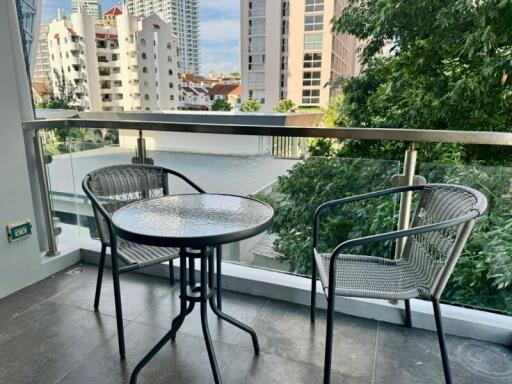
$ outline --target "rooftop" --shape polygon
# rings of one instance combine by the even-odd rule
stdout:
[[[135,273],[123,275],[121,279],[127,344],[127,359],[121,362],[118,355],[114,307],[110,271],[105,271],[104,288],[99,313],[91,310],[97,267],[78,263],[64,271],[0,300],[0,355],[0,383],[126,383],[133,367],[169,328],[170,320],[179,310],[178,286],[170,287],[168,281]],[[325,329],[324,313],[319,310],[316,326],[310,326],[308,307],[265,298],[224,291],[224,310],[252,325],[257,332],[261,346],[261,354],[255,357],[249,336],[227,323],[210,318],[210,328],[224,383],[320,383],[322,378]],[[336,318],[332,383],[358,384],[443,383],[443,376],[436,333],[338,314]],[[213,382],[200,326],[199,313],[197,307],[180,330],[175,343],[168,343],[139,376],[139,383],[165,382],[195,384]],[[502,346],[448,335],[447,340],[455,383],[503,384],[512,382],[512,351]]]

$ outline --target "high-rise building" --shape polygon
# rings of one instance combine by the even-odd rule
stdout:
[[[346,0],[241,0],[241,56],[242,100],[257,99],[262,105],[262,111],[271,111],[273,106],[281,99],[289,98],[299,107],[323,107],[339,91],[326,85],[332,80],[342,76],[349,77],[356,75],[358,70],[357,61],[357,41],[355,37],[347,35],[336,35],[331,32],[329,23],[332,18],[340,16],[347,2]]]
[[[181,61],[182,72],[188,73],[199,74],[200,70],[199,24],[199,9],[198,0],[125,0],[129,12],[134,15],[139,19],[150,15],[154,13],[158,14],[163,20],[171,24],[173,33],[178,37]]]
[[[50,59],[48,47],[48,36],[49,28],[48,24],[41,24],[40,26],[35,64],[32,76],[32,82],[37,83],[42,83],[50,85],[51,77],[51,72]]]
[[[102,16],[101,7],[99,0],[71,0],[71,13],[79,13],[77,12],[85,13],[91,15],[94,21],[100,20]]]
[[[134,16],[122,11],[118,6],[107,10],[104,22],[95,22],[90,14],[74,13],[68,18],[63,17],[49,23],[48,42],[51,70],[51,85],[55,94],[61,94],[62,83],[72,92],[76,107],[94,111],[152,111],[177,109],[179,103],[178,58],[177,39],[172,33],[170,25],[154,14],[138,21]]]
[[[16,0],[16,6],[24,44],[24,49],[25,61],[30,65],[30,72],[34,71],[36,51],[36,44],[33,43],[37,40],[36,34],[39,29],[39,25],[41,17],[41,0]]]

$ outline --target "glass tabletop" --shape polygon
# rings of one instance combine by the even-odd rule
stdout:
[[[149,245],[198,247],[217,245],[242,240],[262,232],[269,227],[274,214],[273,210],[268,204],[252,198],[234,195],[218,194],[185,194],[165,196],[158,198],[138,201],[121,208],[114,213],[112,220],[116,234],[124,239]]]

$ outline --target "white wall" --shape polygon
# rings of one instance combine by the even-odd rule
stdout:
[[[145,131],[144,135],[147,150],[170,150],[184,152],[190,152],[229,155],[267,155],[271,153],[271,137],[236,135],[211,134],[176,132],[167,132]],[[131,130],[122,130],[119,135],[120,139],[120,146],[124,148],[136,148],[136,144],[139,132]]]
[[[17,81],[24,73],[19,33],[15,21],[14,0],[0,1],[0,33],[3,37],[0,41],[0,71],[0,115],[2,119],[0,123],[1,138],[0,143],[0,282],[0,298],[39,279],[41,275],[41,259],[37,237],[35,234],[30,238],[13,243],[8,242],[5,228],[7,224],[28,218],[34,223],[34,215],[24,143],[21,124],[22,117],[29,118],[26,107],[22,112],[22,105],[30,105],[27,82],[24,76],[25,82]]]

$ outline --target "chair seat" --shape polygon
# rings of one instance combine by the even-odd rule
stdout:
[[[174,248],[160,247],[144,245],[120,239],[118,247],[118,255],[121,260],[128,265],[132,265],[136,264],[139,269],[150,265],[157,264],[174,259],[179,258],[179,248]]]
[[[417,297],[430,298],[429,282],[412,264],[404,260],[392,260],[371,256],[349,255],[339,255],[336,262],[335,295],[351,297],[360,297],[392,300],[409,299]],[[328,291],[328,282],[331,254],[317,254],[315,256],[319,271],[320,279],[326,295]]]

